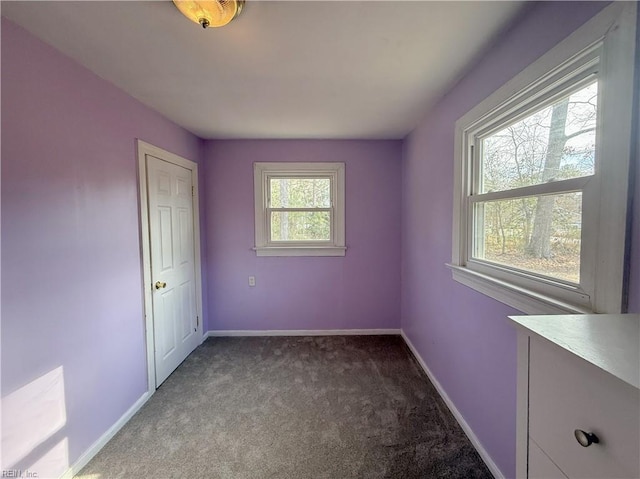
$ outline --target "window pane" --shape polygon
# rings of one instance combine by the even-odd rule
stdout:
[[[331,180],[328,178],[270,178],[270,190],[271,208],[329,208],[330,204]]]
[[[475,227],[477,232],[474,244],[474,257],[495,262],[523,270],[529,271],[578,284],[580,279],[581,220],[582,216],[582,194],[577,192],[565,194],[494,201],[477,204]]]
[[[291,212],[271,211],[271,241],[331,241],[330,216],[330,211],[319,211]]]
[[[553,181],[586,176],[594,174],[596,139],[595,133],[597,110],[597,82],[582,89],[482,140],[480,192],[500,191]]]

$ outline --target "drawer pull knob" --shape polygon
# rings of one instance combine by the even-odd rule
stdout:
[[[577,428],[574,432],[575,437],[579,444],[584,447],[588,447],[593,443],[599,443],[599,439],[595,434],[583,431]]]

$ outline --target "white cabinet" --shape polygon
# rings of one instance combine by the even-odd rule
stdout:
[[[631,479],[640,478],[640,315],[559,315],[555,316],[515,316],[510,318],[518,325],[518,385],[517,476],[524,478],[600,478],[607,479],[622,478]],[[594,441],[585,448],[576,437],[576,429],[584,442],[588,436]]]
[[[558,478],[565,479],[567,476],[562,473],[562,472],[540,448],[535,442],[534,440],[529,440],[529,451],[528,455],[529,479],[541,479]]]

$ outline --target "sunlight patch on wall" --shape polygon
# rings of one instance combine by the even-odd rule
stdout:
[[[65,437],[50,449],[41,457],[32,464],[27,467],[28,470],[38,473],[38,477],[43,477],[43,473],[50,477],[59,477],[67,470],[69,465],[68,450],[68,439]]]
[[[37,473],[41,477],[62,473],[68,466],[68,440],[64,438],[51,447],[44,443],[66,425],[66,412],[63,367],[61,366],[55,369],[2,398],[2,470],[10,470],[25,466],[24,462],[31,462],[29,469]],[[35,450],[41,445],[45,450],[41,453]],[[33,452],[37,457],[29,457]]]

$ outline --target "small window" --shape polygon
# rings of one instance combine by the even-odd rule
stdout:
[[[269,232],[268,236],[271,243],[303,242],[307,243],[314,242],[330,244],[332,240],[331,227],[332,220],[331,177],[292,177],[268,176],[268,186],[267,209]]]
[[[256,251],[258,256],[345,256],[344,212],[344,172],[345,168],[343,163],[254,163],[254,176]]]
[[[624,313],[626,227],[629,180],[629,163],[633,138],[631,126],[633,96],[634,34],[635,5],[613,4],[456,122],[456,152],[452,270],[454,279],[529,314],[567,313]]]

